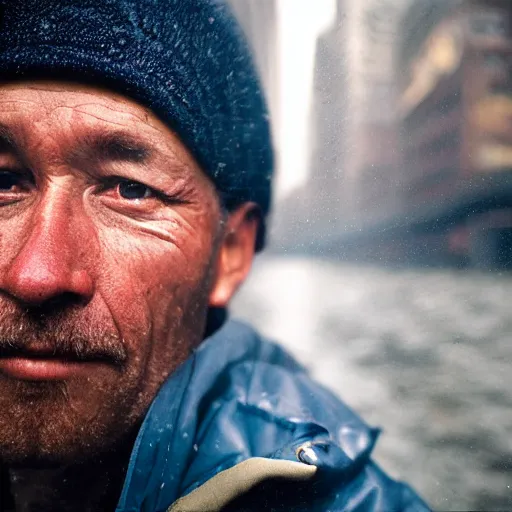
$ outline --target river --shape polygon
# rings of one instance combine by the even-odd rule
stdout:
[[[493,274],[448,270],[396,270],[300,257],[262,257],[257,260],[249,280],[238,295],[232,309],[234,316],[247,320],[265,334],[279,341],[309,368],[314,377],[333,390],[371,425],[384,427],[374,458],[393,476],[407,480],[436,510],[512,510],[512,274]]]

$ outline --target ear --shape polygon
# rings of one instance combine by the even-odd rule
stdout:
[[[215,280],[209,298],[209,307],[225,308],[239,287],[244,281],[250,271],[255,252],[256,239],[260,217],[258,205],[252,203],[245,203],[229,214],[225,227],[217,258]]]

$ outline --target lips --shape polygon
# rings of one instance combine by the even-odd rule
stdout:
[[[91,365],[100,364],[100,360],[80,360],[75,357],[71,357],[61,354],[57,355],[51,351],[41,350],[32,350],[34,351],[13,352],[15,351],[0,353],[0,373],[5,375],[14,379],[32,381],[61,381],[66,380],[91,369]]]

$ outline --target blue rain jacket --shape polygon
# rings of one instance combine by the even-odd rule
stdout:
[[[308,512],[347,511],[425,511],[429,508],[407,485],[393,481],[370,458],[379,432],[366,426],[360,418],[331,393],[310,379],[304,369],[279,346],[261,338],[253,329],[241,323],[230,321],[204,342],[180,368],[170,376],[155,399],[142,425],[132,453],[122,493],[116,512],[154,512],[191,510],[197,507],[203,512],[210,510],[291,510]],[[273,469],[266,476],[255,478],[252,461],[258,461]],[[215,500],[220,497],[226,508],[214,508]],[[186,500],[199,495],[199,500],[187,505]],[[298,478],[288,477],[289,467],[291,474],[300,473]]]

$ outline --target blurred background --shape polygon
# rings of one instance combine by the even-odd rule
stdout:
[[[373,425],[385,428],[374,457],[392,476],[409,481],[437,510],[512,510],[512,238],[512,3],[508,0],[230,0],[253,46],[271,110],[277,158],[275,203],[268,249],[257,259],[251,278],[237,298],[232,312],[289,348],[322,383],[326,384]]]

